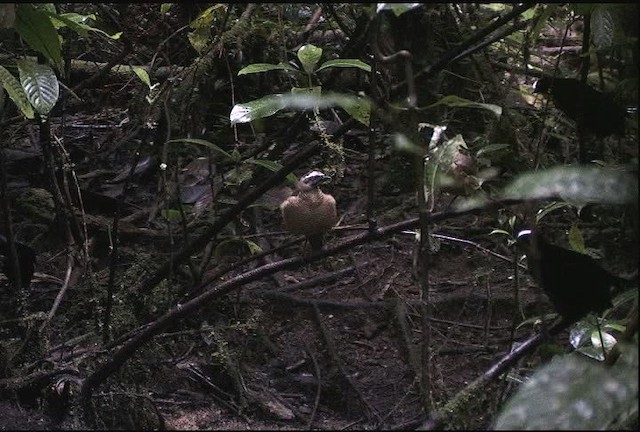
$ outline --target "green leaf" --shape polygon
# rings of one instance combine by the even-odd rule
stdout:
[[[305,91],[301,93],[278,94],[266,96],[260,99],[241,104],[235,105],[231,111],[230,118],[232,124],[249,122],[261,118],[268,117],[285,108],[296,111],[300,111],[331,108],[337,106],[341,107],[359,121],[368,124],[370,108],[370,103],[368,99],[361,97],[331,93],[323,95],[317,95],[312,92]]]
[[[220,154],[226,158],[233,161],[234,159],[231,154],[222,149],[218,146],[208,141],[202,139],[190,138],[179,138],[177,139],[173,139],[166,142],[169,143],[175,143],[182,142],[200,145],[207,147],[211,149]]]
[[[7,92],[9,96],[28,119],[33,119],[35,115],[33,108],[28,99],[19,81],[6,69],[0,65],[0,84]]]
[[[163,217],[168,221],[173,223],[177,223],[181,221],[181,214],[179,210],[175,209],[162,209],[160,213],[161,213],[162,218]]]
[[[31,105],[42,115],[47,115],[53,108],[57,102],[59,95],[59,82],[53,70],[47,65],[39,64],[32,60],[26,59],[22,59],[17,62],[19,72],[20,82],[24,90]]]
[[[132,68],[134,72],[139,78],[139,79],[144,83],[150,88],[152,87],[149,75],[145,69],[139,66],[133,66]]]
[[[260,159],[255,160],[250,159],[245,162],[254,164],[262,167],[268,169],[273,172],[276,172],[282,169],[282,165],[276,162],[268,160]],[[296,184],[298,180],[294,173],[289,173],[287,176],[287,180],[292,184]]]
[[[455,95],[449,95],[444,97],[435,103],[425,108],[432,108],[440,105],[444,105],[453,107],[457,107],[472,108],[489,110],[498,117],[500,117],[502,113],[502,107],[492,104],[488,104],[475,102]]]
[[[173,3],[162,3],[160,8],[160,12],[163,14],[165,14],[170,10],[173,5]]]
[[[586,249],[581,231],[576,225],[572,225],[568,233],[568,240],[571,247],[575,251],[581,253],[586,253]]]
[[[263,98],[240,104],[236,104],[232,109],[230,116],[231,125],[238,123],[247,123],[262,118],[270,116],[281,110],[285,107],[281,94],[276,94],[263,97]]]
[[[622,355],[616,363],[615,367],[609,368],[602,364],[588,360],[576,355],[566,355],[553,358],[549,364],[537,370],[531,378],[517,390],[516,394],[508,400],[495,422],[494,429],[499,430],[618,430],[635,415],[637,419],[638,393],[638,358],[637,345],[627,344],[621,346]]]
[[[336,59],[334,60],[330,60],[322,64],[315,72],[318,72],[324,69],[335,67],[353,67],[361,69],[367,72],[371,72],[371,66],[357,59]]]
[[[289,65],[284,63],[277,64],[257,63],[255,64],[251,64],[243,68],[238,72],[237,76],[243,75],[265,72],[273,70],[280,70],[296,72],[301,72]]]
[[[371,105],[369,100],[363,97],[353,97],[351,96],[347,99],[338,99],[337,104],[343,109],[352,117],[359,122],[365,126],[369,126],[370,122]]]
[[[47,13],[36,9],[33,4],[29,4],[19,3],[16,8],[16,18],[15,26],[16,30],[22,39],[34,50],[44,55],[56,68],[59,72],[63,72],[63,63],[61,53],[61,47],[60,38]]]
[[[123,32],[117,32],[112,35],[98,28],[92,26],[86,23],[88,21],[95,21],[96,19],[94,14],[85,15],[74,13],[66,13],[62,14],[48,14],[53,24],[56,29],[66,26],[82,36],[88,36],[88,32],[94,32],[99,33],[113,40],[118,40],[121,36]]]
[[[304,45],[298,50],[297,55],[304,69],[307,74],[312,74],[314,71],[316,66],[322,55],[323,49],[310,44],[306,44],[308,45]]]

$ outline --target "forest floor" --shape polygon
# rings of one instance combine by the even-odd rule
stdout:
[[[152,340],[93,396],[105,427],[191,429],[399,429],[416,425],[425,417],[417,379],[424,365],[419,348],[422,340],[420,289],[414,277],[415,232],[406,232],[360,245],[343,253],[245,285],[209,305]],[[434,238],[428,268],[430,299],[431,398],[441,406],[510,351],[515,341],[523,340],[540,329],[525,321],[553,311],[524,270],[519,271],[519,290],[516,298],[512,249],[504,236],[488,235],[498,224],[495,211],[447,219],[431,227]],[[93,249],[93,277],[76,280],[49,326],[47,361],[75,369],[83,377],[111,355],[100,354],[97,306],[109,277],[104,232],[93,222],[88,225]],[[128,308],[126,302],[136,302],[136,293],[128,292],[142,274],[152,271],[174,249],[164,231],[147,227],[122,232],[118,303],[114,308],[116,337],[159,317],[162,310],[144,303]],[[30,300],[30,312],[48,312],[65,276],[66,257],[60,238],[47,227],[34,245],[39,254]],[[70,413],[60,419],[49,415],[53,410],[40,392],[36,397],[14,397],[0,402],[0,429],[79,429],[79,408],[72,403]],[[327,237],[327,246],[364,229],[365,201],[348,199],[356,195],[365,196],[361,168],[355,159],[347,162],[350,172],[330,187],[342,215],[338,228]],[[546,355],[541,352],[486,389],[455,422],[458,428],[486,428],[520,377]],[[635,265],[621,230],[607,227],[596,217],[596,222],[581,223],[582,230],[624,268]],[[416,216],[412,192],[394,196],[381,196],[380,227]],[[265,250],[291,239],[282,229],[277,209],[253,214],[261,220],[260,244]],[[158,181],[152,176],[138,178],[129,201],[141,209],[148,205]],[[102,168],[89,158],[75,166],[80,178],[92,178],[118,165],[113,159]],[[265,262],[244,264],[217,280],[222,281],[279,258],[273,254]],[[85,219],[102,218],[109,224],[109,208],[100,215],[98,206],[87,202]],[[99,195],[113,189],[113,182],[86,182],[84,186]],[[279,253],[285,257],[309,253],[306,245],[298,243]],[[236,250],[218,257],[221,267],[246,257]],[[549,217],[549,226],[571,214]],[[172,292],[166,283],[157,298]],[[556,229],[558,243],[567,236]],[[566,333],[557,340],[566,347]],[[17,227],[28,227],[27,221],[19,221]],[[209,276],[219,267],[210,265]],[[118,176],[117,168],[106,176]],[[215,289],[215,281],[205,289]],[[50,348],[65,343],[63,349]]]

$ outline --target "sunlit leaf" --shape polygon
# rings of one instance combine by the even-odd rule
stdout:
[[[264,96],[263,98],[240,104],[236,104],[232,109],[230,116],[231,125],[238,123],[246,123],[258,119],[270,116],[283,109],[285,106],[283,99],[283,95],[279,94]]]
[[[146,84],[150,89],[151,87],[151,83],[149,75],[145,69],[139,66],[133,66],[133,70],[134,72],[142,82]]]

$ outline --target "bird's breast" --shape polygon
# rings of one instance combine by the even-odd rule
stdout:
[[[331,195],[322,193],[320,194],[291,196],[281,204],[281,208],[285,227],[290,231],[296,234],[310,235],[321,233],[327,231],[333,227],[337,221],[337,215],[335,201]]]

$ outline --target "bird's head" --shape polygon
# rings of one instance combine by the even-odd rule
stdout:
[[[553,80],[549,77],[542,77],[534,83],[533,89],[533,93],[549,93],[551,89]]]
[[[301,190],[310,190],[317,187],[321,184],[325,183],[331,179],[331,177],[318,170],[313,170],[301,177],[297,187]]]

